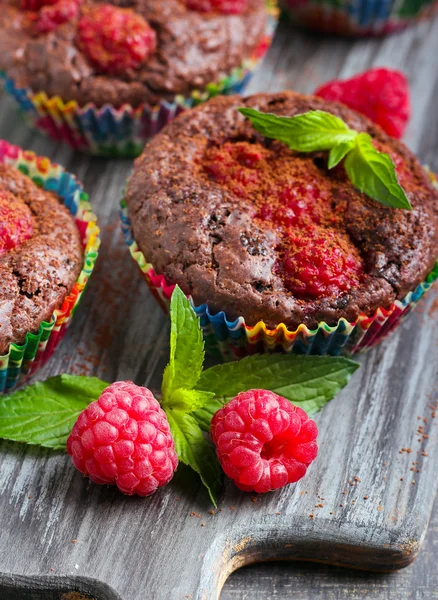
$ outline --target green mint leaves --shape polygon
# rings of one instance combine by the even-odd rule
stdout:
[[[362,192],[375,199],[386,206],[411,210],[412,207],[405,193],[401,187],[398,181],[394,165],[389,155],[377,151],[372,144],[372,139],[368,134],[362,133],[358,133],[356,140],[356,144],[353,149],[349,152],[344,163],[347,174],[352,183]]]
[[[347,174],[353,185],[368,196],[388,207],[411,210],[412,206],[398,181],[394,164],[390,156],[374,149],[370,135],[351,130],[344,121],[328,112],[316,110],[290,117],[281,117],[249,108],[238,108],[239,112],[250,120],[255,129],[268,138],[275,139],[286,144],[292,150],[303,152],[329,151],[328,168],[331,169],[337,165],[345,158],[344,164]]]
[[[178,286],[172,295],[171,312],[170,355],[170,360],[164,372],[162,386],[163,398],[170,399],[174,390],[179,388],[192,389],[196,383],[202,371],[204,359],[204,342],[197,318],[193,316],[193,309],[183,293]]]
[[[172,295],[170,312],[171,322],[170,362],[164,373],[162,390],[164,394],[161,403],[167,415],[180,461],[194,469],[200,476],[210,495],[212,502],[216,504],[221,478],[221,472],[214,449],[202,431],[209,432],[211,419],[215,412],[240,392],[257,388],[270,390],[289,399],[311,414],[315,413],[346,385],[350,377],[358,367],[357,363],[346,358],[271,354],[249,356],[239,362],[222,364],[203,371],[204,347],[198,319],[188,300],[177,286]]]
[[[92,401],[97,399],[103,391],[109,384],[94,377],[89,377],[66,375],[59,375],[43,382],[39,382],[7,396],[0,397],[0,437],[11,440],[56,449],[65,449],[67,439],[81,411],[85,409]]]
[[[202,482],[207,489],[212,503],[216,506],[217,500],[222,482],[222,474],[213,445],[207,440],[202,431],[194,416],[190,413],[178,410],[167,409],[166,412],[178,457],[181,462],[191,467],[200,477]]]
[[[167,415],[179,460],[193,469],[199,475],[215,506],[220,491],[222,472],[213,446],[205,432],[209,432],[211,419],[215,412],[240,392],[257,388],[271,390],[299,405],[310,414],[317,412],[345,385],[359,365],[348,358],[270,354],[250,356],[238,362],[222,364],[203,371],[204,343],[198,317],[183,292],[177,286],[172,295],[170,311],[171,318],[170,359],[163,375],[161,404]],[[66,441],[81,411],[97,398],[109,384],[93,377],[61,375],[0,398],[0,438],[57,449],[65,449]]]
[[[198,319],[189,301],[177,285],[172,295],[170,310],[171,324],[170,349],[170,359],[163,376],[161,404],[167,416],[179,459],[183,463],[197,471],[215,506],[221,482],[221,470],[212,445],[206,438],[195,418],[191,413],[200,408],[213,398],[214,394],[208,390],[193,390],[201,376],[204,357],[204,343]]]
[[[330,150],[338,144],[354,139],[356,132],[350,130],[344,121],[332,114],[322,111],[312,111],[292,117],[279,117],[273,114],[263,113],[251,108],[238,108],[239,112],[250,120],[256,130],[266,137],[280,141],[286,144],[290,149],[302,152],[309,152]]]

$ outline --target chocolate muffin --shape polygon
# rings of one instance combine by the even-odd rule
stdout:
[[[291,330],[302,324],[314,329],[321,320],[332,326],[342,317],[353,323],[361,313],[370,316],[379,308],[387,308],[422,282],[433,268],[438,256],[438,194],[419,162],[402,143],[390,137],[366,118],[338,103],[331,103],[319,98],[284,91],[278,94],[260,94],[244,99],[237,97],[215,99],[179,117],[155,138],[136,162],[125,197],[134,238],[146,258],[169,283],[176,283],[193,298],[196,305],[207,303],[211,313],[224,310],[229,320],[243,316],[248,327],[262,320],[271,328],[283,323]],[[283,143],[262,137],[236,109],[242,105],[283,116],[292,116],[312,110],[324,110],[342,118],[350,128],[369,134],[378,150],[388,153],[395,163],[398,177],[413,207],[412,211],[386,207],[357,190],[349,180],[342,164],[328,172],[326,153],[303,154],[289,150]]]
[[[80,235],[73,218],[66,207],[61,204],[55,194],[41,189],[28,177],[12,167],[0,164],[0,279],[2,283],[0,290],[0,356],[7,354],[11,343],[24,344],[27,332],[37,332],[41,323],[50,320],[54,310],[60,307],[72,288],[81,270],[83,263],[83,254]]]
[[[90,102],[99,107],[108,104],[119,107],[126,103],[135,108],[143,103],[154,105],[163,99],[173,99],[176,94],[186,94],[194,90],[203,90],[207,85],[220,80],[254,54],[264,37],[267,23],[266,0],[127,0],[102,3],[92,0],[22,0],[0,0],[0,69],[6,72],[17,88],[29,88],[35,92],[43,91],[50,96],[59,96],[66,102],[76,100],[81,107]]]

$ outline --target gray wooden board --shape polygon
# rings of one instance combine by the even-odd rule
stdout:
[[[195,474],[181,467],[171,485],[148,499],[124,497],[114,489],[91,484],[74,470],[66,456],[5,442],[1,443],[0,492],[0,598],[51,600],[70,590],[79,590],[101,600],[216,598],[229,572],[248,563],[273,559],[302,559],[384,571],[405,567],[415,558],[423,541],[435,493],[438,456],[436,452],[437,430],[430,405],[437,401],[438,327],[433,321],[434,291],[388,341],[361,358],[362,367],[345,390],[317,416],[321,454],[304,480],[289,488],[253,500],[253,495],[240,493],[229,481],[224,487],[218,511],[210,515],[211,505]],[[88,159],[28,131],[17,119],[10,100],[1,99],[0,136],[55,159],[83,179],[102,225],[103,246],[100,260],[70,332],[39,378],[63,371],[85,371],[109,380],[129,379],[158,389],[168,353],[168,322],[154,302],[122,242],[118,224],[118,201],[131,162]],[[402,67],[409,74],[414,101],[414,113],[406,139],[423,161],[438,169],[435,151],[438,138],[437,68],[438,20],[383,40],[349,41],[315,37],[292,31],[283,23],[265,63],[251,84],[250,91],[292,88],[308,93],[328,77],[345,76],[374,65]],[[418,442],[417,426],[422,425],[428,438]]]

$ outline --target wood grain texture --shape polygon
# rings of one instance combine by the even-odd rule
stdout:
[[[171,485],[147,500],[123,497],[116,490],[93,485],[77,473],[64,455],[3,442],[0,446],[0,573],[0,597],[9,600],[53,600],[74,589],[100,600],[181,599],[215,599],[230,572],[250,562],[277,559],[303,559],[385,571],[407,566],[417,555],[425,534],[436,488],[437,454],[437,428],[428,405],[438,400],[438,326],[433,314],[433,292],[391,339],[361,358],[362,367],[345,390],[319,414],[321,456],[301,483],[253,502],[251,495],[238,493],[232,484],[225,485],[218,511],[211,515],[208,498],[195,475],[181,467]],[[98,266],[71,329],[55,356],[39,375],[41,379],[61,371],[93,373],[107,380],[130,379],[157,389],[168,354],[168,324],[148,292],[123,243],[118,225],[118,202],[131,162],[88,159],[28,131],[18,120],[9,99],[1,99],[0,135],[9,141],[49,156],[80,176],[90,194],[103,230],[103,246]],[[282,23],[271,52],[248,91],[291,88],[310,93],[321,81],[381,64],[404,68],[409,74],[416,108],[406,139],[423,161],[438,169],[435,153],[438,137],[438,118],[436,57],[438,53],[438,20],[383,40],[348,41],[315,37],[295,32]],[[416,433],[421,424],[428,439]]]
[[[438,596],[438,572],[436,568],[436,562],[438,539],[438,504],[436,502],[424,545],[416,561],[410,567],[387,574],[378,574],[326,565],[298,562],[273,562],[254,565],[238,570],[226,582],[219,600],[305,600],[436,600]]]

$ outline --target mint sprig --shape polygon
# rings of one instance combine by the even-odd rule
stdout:
[[[289,117],[283,117],[249,108],[238,108],[239,112],[250,120],[255,129],[268,138],[277,140],[285,144],[292,150],[304,153],[322,151],[329,151],[328,168],[332,169],[345,158],[344,166],[350,181],[363,193],[388,207],[411,210],[412,207],[406,194],[398,180],[394,163],[388,154],[380,152],[373,147],[371,137],[367,134],[358,132],[349,128],[343,120],[328,112],[317,110]]]
[[[213,504],[215,505],[221,480],[221,470],[211,443],[207,440],[195,418],[190,414],[207,403],[215,395],[208,390],[193,390],[201,375],[204,358],[204,343],[198,318],[182,290],[177,286],[172,294],[170,310],[171,324],[170,349],[170,359],[163,376],[161,404],[167,416],[179,459],[183,463],[191,467],[197,472],[208,491]]]
[[[203,371],[204,345],[199,319],[183,292],[177,286],[172,295],[170,311],[171,320],[170,359],[163,375],[161,404],[167,416],[179,459],[198,473],[215,506],[221,486],[222,472],[213,446],[204,432],[209,432],[211,418],[215,412],[240,392],[258,388],[271,390],[299,405],[310,414],[315,413],[343,387],[359,365],[346,358],[271,354],[250,356],[239,362],[219,365]],[[27,387],[8,396],[0,397],[0,438],[64,450],[67,438],[81,411],[97,398],[109,384],[93,377],[61,375]]]
[[[211,500],[215,505],[221,477],[221,471],[212,446],[201,431],[209,432],[211,419],[215,412],[240,392],[255,388],[272,390],[298,404],[313,415],[345,385],[358,366],[357,362],[341,357],[309,357],[293,355],[254,355],[237,362],[219,365],[203,371],[199,369],[196,381],[192,370],[184,382],[184,388],[178,388],[169,373],[188,373],[194,364],[199,365],[204,357],[204,341],[194,333],[200,328],[199,319],[182,291],[177,286],[172,295],[170,311],[171,321],[171,336],[170,361],[163,378],[163,397],[161,403],[167,415],[179,458],[185,464],[193,468],[200,476],[210,495]],[[178,340],[187,339],[187,331],[191,331],[190,339],[197,340],[193,347],[185,349]],[[177,343],[180,349],[177,353]]]

